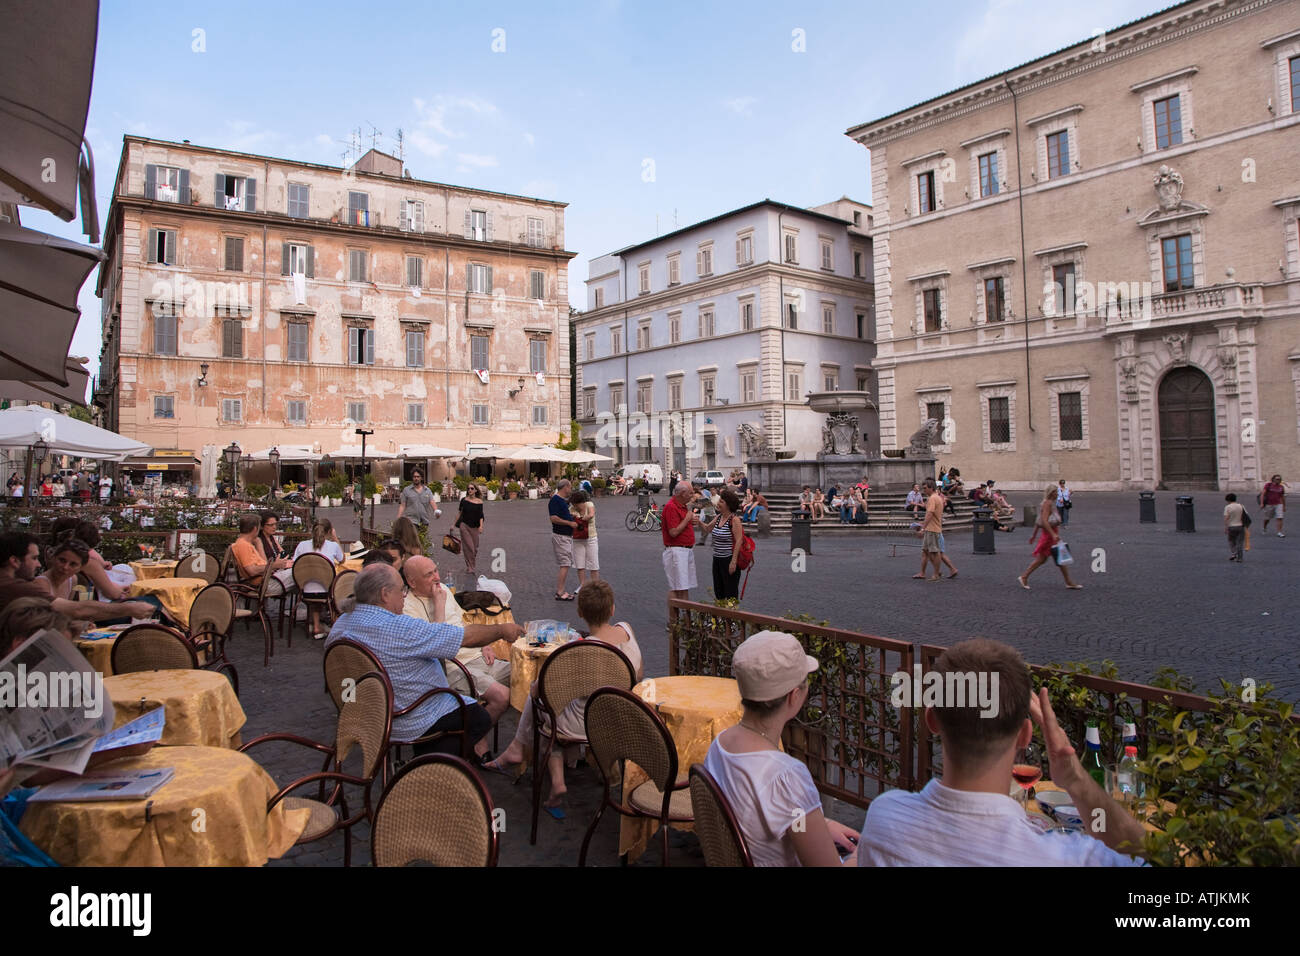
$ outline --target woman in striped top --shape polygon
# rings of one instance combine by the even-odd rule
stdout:
[[[715,599],[738,598],[740,573],[737,565],[737,561],[744,535],[739,516],[740,502],[733,490],[724,489],[713,497],[717,510],[714,518],[702,524],[703,535],[712,532],[713,554],[713,574]]]

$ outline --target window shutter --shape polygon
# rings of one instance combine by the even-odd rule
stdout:
[[[466,269],[466,291],[470,292],[474,291],[473,286],[473,267],[471,264],[467,264]]]
[[[291,255],[290,244],[287,242],[282,242],[282,266],[281,275],[289,275],[291,271],[290,267],[291,263]]]
[[[178,264],[177,249],[177,233],[171,229],[164,232],[165,240],[165,250],[166,264],[173,265]]]
[[[359,330],[353,326],[348,329],[349,343],[349,364],[358,364],[358,345],[357,338]]]
[[[467,210],[465,214],[464,227],[464,238],[468,240],[472,238],[472,211]]]
[[[228,320],[223,323],[223,336],[222,353],[224,357],[229,357],[232,355],[231,330],[231,324]]]
[[[233,336],[236,350],[235,356],[239,358],[244,357],[243,342],[243,324],[239,321],[232,321],[233,331]]]
[[[245,179],[245,202],[244,207],[245,211],[252,212],[256,212],[256,180],[250,177]]]
[[[411,209],[412,203],[408,200],[401,200],[401,209],[399,217],[399,230],[404,232],[409,231],[408,221],[412,214]]]
[[[214,177],[214,203],[215,207],[220,209],[225,208],[225,174],[216,173]]]
[[[368,329],[363,331],[365,336],[366,354],[365,364],[370,365],[374,365],[374,345],[375,335],[373,330]]]
[[[736,241],[736,260],[737,264],[743,264],[742,251],[742,243],[739,237]]]
[[[156,198],[157,167],[153,164],[146,164],[145,169],[145,189],[144,193],[145,197],[152,200]]]
[[[703,256],[703,251],[697,251],[697,275],[704,275]]]
[[[314,247],[308,245],[307,250],[307,259],[306,276],[309,278],[314,278]]]
[[[493,271],[491,266],[485,267],[486,275],[486,286],[485,291],[489,294],[493,292]]]
[[[152,228],[148,230],[147,249],[147,263],[157,263],[158,230]]]
[[[180,169],[178,176],[178,200],[181,205],[190,205],[189,169]]]
[[[486,215],[486,241],[493,241],[493,217],[490,211]]]
[[[424,221],[425,206],[423,202],[417,202],[415,205],[415,231],[419,233],[423,233],[425,228]]]

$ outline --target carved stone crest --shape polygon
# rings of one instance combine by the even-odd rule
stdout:
[[[827,416],[827,420],[822,429],[824,453],[836,455],[851,455],[862,454],[858,444],[858,420],[856,416],[845,413],[832,413]]]
[[[1119,366],[1122,387],[1129,401],[1136,401],[1138,394],[1137,372],[1138,368],[1137,359],[1130,357],[1126,357],[1120,361]]]
[[[1154,186],[1157,193],[1160,210],[1170,212],[1178,209],[1181,201],[1184,185],[1183,179],[1179,173],[1167,165],[1161,165],[1154,180]]]
[[[1163,336],[1163,340],[1170,350],[1173,363],[1176,367],[1186,365],[1188,361],[1186,350],[1188,336],[1186,332],[1173,332]]]
[[[1237,349],[1233,346],[1222,346],[1217,351],[1217,357],[1225,377],[1225,391],[1229,394],[1236,394],[1238,390],[1237,365],[1238,360]]]

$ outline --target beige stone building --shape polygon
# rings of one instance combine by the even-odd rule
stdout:
[[[97,288],[103,300],[103,350],[96,399],[104,406],[107,426],[162,450],[197,451],[236,440],[246,452],[278,444],[310,445],[324,452],[357,442],[356,427],[374,429],[368,447],[398,454],[405,443],[459,448],[556,440],[569,421],[568,295],[563,203],[416,180],[396,159],[373,149],[348,169],[126,136],[105,233],[106,262]]]
[[[901,447],[926,418],[940,419],[938,457],[970,478],[1028,489],[1062,478],[1083,489],[1172,487],[1255,490],[1271,473],[1300,474],[1300,161],[1300,5],[1294,2],[1193,0],[847,131],[870,151],[873,192],[878,394],[884,447]]]

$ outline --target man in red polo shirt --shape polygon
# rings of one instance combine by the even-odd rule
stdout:
[[[670,597],[689,599],[689,589],[697,585],[693,549],[695,542],[694,524],[699,522],[698,516],[690,507],[696,496],[692,484],[686,481],[679,481],[670,500],[663,509],[661,528],[664,546],[663,562],[670,589]]]

